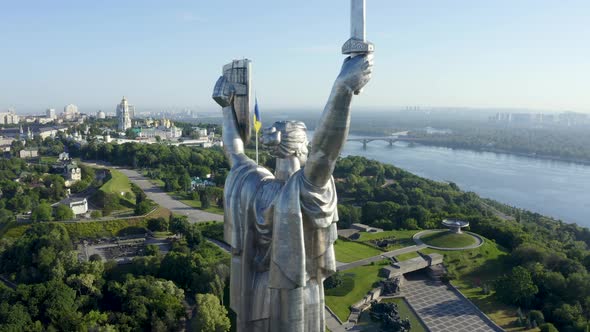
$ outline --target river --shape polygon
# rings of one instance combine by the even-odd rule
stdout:
[[[420,145],[412,145],[402,142],[397,142],[392,146],[383,141],[369,142],[365,151],[361,142],[350,142],[345,145],[342,155],[356,155],[394,165],[419,176],[438,181],[450,181],[456,183],[462,190],[475,192],[481,196],[493,199],[503,203],[557,218],[567,222],[573,222],[590,228],[590,166],[586,165],[518,156],[507,154],[454,149]]]

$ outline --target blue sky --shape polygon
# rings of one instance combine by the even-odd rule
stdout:
[[[110,112],[124,94],[137,108],[190,107],[200,110],[214,110],[215,106],[209,96],[223,64],[234,58],[247,57],[253,60],[253,81],[263,111],[282,108],[322,108],[343,59],[339,49],[349,36],[349,0],[294,1],[267,0],[117,1],[53,1],[0,0],[0,109],[15,107],[19,110],[42,110],[48,107],[61,108],[68,103],[78,104],[83,110],[92,111],[101,108]],[[367,36],[376,46],[374,78],[354,104],[361,107],[382,108],[401,106],[513,107],[537,109],[590,111],[590,1],[508,0],[469,1],[447,0],[367,0]]]

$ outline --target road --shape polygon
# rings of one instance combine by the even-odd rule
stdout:
[[[184,215],[188,217],[189,221],[194,222],[219,221],[223,221],[223,216],[193,208],[173,198],[160,188],[149,181],[149,179],[143,176],[138,172],[132,169],[118,168],[118,170],[128,177],[131,181],[139,187],[146,193],[147,197],[155,202],[159,205],[171,211],[175,214]]]

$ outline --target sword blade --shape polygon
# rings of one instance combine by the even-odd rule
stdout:
[[[354,39],[364,41],[366,40],[365,23],[366,16],[365,11],[365,0],[351,0],[351,38]]]

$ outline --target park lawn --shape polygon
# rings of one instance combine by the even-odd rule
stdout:
[[[398,261],[403,261],[418,257],[419,255],[415,250],[414,252],[410,252],[395,256]]]
[[[56,162],[58,158],[57,156],[41,156],[40,159],[40,163],[45,164],[52,164]]]
[[[373,240],[379,240],[393,238],[397,239],[396,243],[387,247],[387,251],[393,250],[413,245],[415,244],[411,237],[420,230],[393,230],[376,233],[362,232],[358,233],[361,235],[357,241],[362,242],[367,242]]]
[[[372,264],[358,267],[348,270],[340,272],[343,277],[343,283],[339,287],[325,290],[325,301],[328,306],[343,322],[347,321],[350,314],[350,306],[359,301],[371,290],[377,285],[375,283],[383,279],[379,277],[379,270],[385,265],[389,264],[387,260]]]
[[[134,219],[114,220],[90,222],[70,223],[63,223],[73,241],[84,238],[95,238],[125,236],[135,234],[143,234],[147,233],[147,222],[145,218]]]
[[[106,193],[113,193],[117,195],[121,199],[128,201],[130,204],[135,205],[135,196],[131,189],[131,183],[129,179],[122,173],[114,169],[110,169],[111,175],[111,179],[102,185],[99,190],[100,190]],[[131,198],[127,198],[123,195],[120,194],[123,193],[131,193]]]
[[[367,245],[350,241],[341,240],[337,240],[334,246],[336,256],[336,260],[340,262],[347,263],[352,262],[366,258],[376,256],[382,254],[383,252],[377,249]]]
[[[512,306],[507,305],[496,299],[494,292],[490,294],[483,294],[482,289],[482,285],[486,283],[490,284],[502,274],[507,273],[501,261],[507,258],[508,251],[495,243],[495,242],[484,238],[484,244],[480,247],[475,249],[455,251],[448,251],[436,250],[428,248],[421,250],[421,252],[427,254],[435,252],[444,255],[444,263],[453,279],[451,283],[458,289],[496,323],[501,327],[508,331],[522,331],[522,327],[516,327],[514,323],[518,318],[516,314],[517,308]]]
[[[383,303],[396,303],[398,307],[399,313],[402,318],[409,318],[411,326],[410,332],[427,332],[426,328],[409,306],[408,302],[403,298],[388,298],[381,301]],[[363,332],[380,332],[380,323],[371,321],[369,311],[366,311],[361,314],[358,326],[361,326]]]
[[[470,235],[465,233],[459,234],[448,231],[441,231],[424,235],[420,239],[426,244],[438,247],[445,248],[459,248],[464,247],[475,244],[475,238]]]

